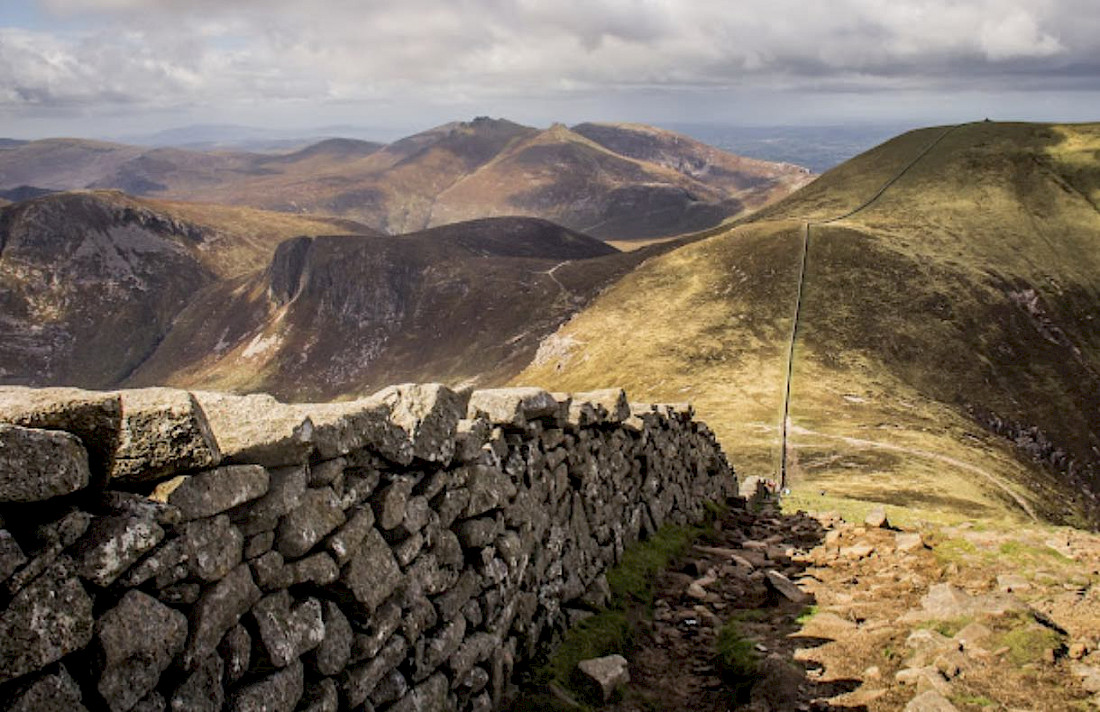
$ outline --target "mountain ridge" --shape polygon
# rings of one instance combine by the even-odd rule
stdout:
[[[668,237],[706,227],[784,194],[811,178],[807,170],[792,166],[738,161],[713,148],[708,156],[745,174],[746,191],[709,185],[707,176],[692,177],[664,166],[621,155],[562,126],[539,130],[503,119],[482,118],[446,124],[382,145],[350,139],[327,139],[285,154],[187,150],[171,147],[146,147],[66,139],[47,139],[22,144],[0,153],[0,190],[24,185],[53,190],[117,189],[144,197],[249,206],[263,209],[350,218],[392,235],[485,216],[521,215],[540,217],[608,239]],[[515,178],[533,169],[540,169],[539,191],[521,192]],[[515,165],[517,144],[534,142]],[[622,219],[626,212],[639,213],[639,218]]]

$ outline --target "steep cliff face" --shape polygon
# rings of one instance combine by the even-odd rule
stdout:
[[[0,216],[0,366],[4,381],[32,384],[79,383],[96,388],[118,383],[156,347],[174,318],[197,290],[213,281],[213,275],[193,254],[205,236],[200,228],[144,210],[115,206],[89,195],[71,195],[13,205]]]

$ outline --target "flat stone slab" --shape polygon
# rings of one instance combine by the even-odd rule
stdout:
[[[784,575],[774,570],[770,570],[765,573],[767,585],[785,598],[795,603],[806,603],[811,600],[811,596],[800,588]]]
[[[132,482],[160,479],[166,475],[212,467],[221,461],[221,452],[201,406],[189,392],[170,388],[149,388],[121,391],[122,415],[119,443],[110,473],[111,479]]]
[[[360,449],[368,448],[394,463],[405,465],[411,463],[414,457],[414,445],[405,429],[391,420],[391,404],[374,397],[352,401],[321,404],[310,404],[295,406],[301,415],[309,418],[313,428],[313,442],[318,458],[322,460],[334,459]]]
[[[467,409],[465,397],[440,384],[405,384],[389,387],[375,394],[370,398],[389,405],[391,422],[402,429],[412,444],[412,454],[417,459],[445,464],[450,462],[455,453],[458,421],[464,417]]]
[[[587,410],[582,407],[587,404],[595,411],[597,419],[595,422],[610,423],[621,423],[630,418],[632,413],[630,404],[624,390],[620,388],[612,388],[593,391],[581,392],[572,394],[569,406],[569,422],[573,425],[588,425],[588,422],[574,422],[575,412],[578,417],[578,421],[584,419],[580,411]]]
[[[944,620],[985,615],[1001,615],[1010,611],[1026,610],[1026,606],[1014,597],[1004,594],[992,594],[973,596],[949,583],[931,585],[928,592],[921,600],[921,609],[908,612],[900,619],[904,622],[909,622],[925,620]]]
[[[225,460],[231,463],[257,464],[272,467],[300,464],[307,460],[313,448],[313,424],[299,406],[287,405],[266,394],[235,395],[197,390],[194,395],[205,413],[212,431]]]
[[[905,712],[958,712],[957,708],[946,698],[938,692],[929,690],[913,698],[905,707]]]
[[[529,387],[487,389],[474,391],[471,395],[467,409],[467,418],[471,419],[484,417],[494,424],[522,428],[530,421],[548,418],[559,418],[561,414],[562,404],[550,393],[541,389]]]

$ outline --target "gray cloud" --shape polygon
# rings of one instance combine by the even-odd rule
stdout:
[[[356,103],[390,105],[414,98],[417,104],[468,106],[529,96],[565,98],[659,90],[834,92],[1083,90],[1100,91],[1100,7],[1092,0],[772,0],[767,3],[725,0],[380,0],[328,0],[324,5],[293,0],[40,0],[40,6],[64,22],[65,30],[0,28],[0,112],[44,111],[49,107],[133,105],[161,107]]]

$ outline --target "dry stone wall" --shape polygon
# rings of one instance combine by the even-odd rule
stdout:
[[[707,503],[735,494],[736,480],[711,432],[684,406],[630,406],[621,390],[564,396],[528,388],[457,393],[439,385],[403,385],[351,403],[286,405],[264,395],[237,396],[159,388],[103,393],[66,389],[0,388],[0,710],[204,711],[489,710],[498,706],[514,668],[608,595],[604,571],[618,560],[626,546],[669,521],[681,524],[701,520]]]

